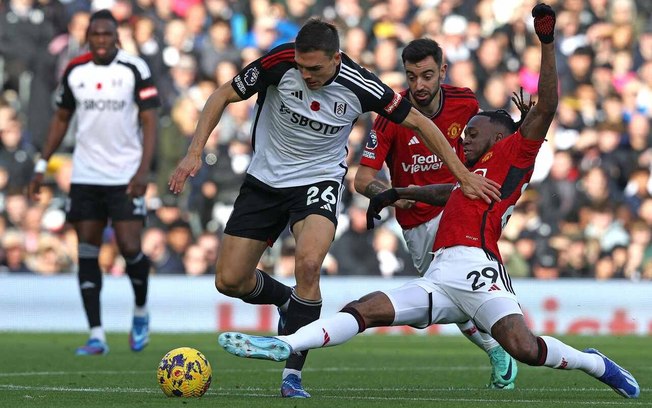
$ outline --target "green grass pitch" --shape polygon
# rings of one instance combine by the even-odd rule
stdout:
[[[490,376],[489,362],[485,354],[461,336],[433,336],[362,335],[343,346],[311,351],[303,374],[304,384],[313,397],[308,400],[288,400],[278,397],[282,363],[243,359],[229,355],[218,346],[215,334],[153,334],[151,344],[141,353],[130,352],[126,334],[109,334],[110,351],[107,356],[75,357],[74,348],[86,340],[83,334],[5,333],[0,334],[0,407],[209,407],[411,407],[529,407],[533,408],[588,407],[652,407],[651,341],[649,337],[563,337],[564,341],[577,348],[596,347],[631,371],[643,389],[638,400],[625,400],[603,384],[579,371],[565,371],[519,365],[519,374],[515,390],[489,390],[484,388]],[[156,381],[156,368],[161,357],[169,350],[181,346],[195,347],[207,356],[214,370],[211,389],[200,399],[165,398]]]

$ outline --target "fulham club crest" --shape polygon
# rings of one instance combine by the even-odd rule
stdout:
[[[347,104],[343,102],[335,102],[334,107],[334,112],[337,117],[341,117],[346,114],[347,108]]]

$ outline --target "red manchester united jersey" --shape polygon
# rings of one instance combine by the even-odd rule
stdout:
[[[474,200],[468,199],[456,185],[445,207],[435,241],[434,249],[461,245],[482,248],[502,262],[497,245],[502,229],[507,222],[517,201],[527,186],[532,175],[536,157],[543,140],[529,140],[524,138],[519,131],[498,142],[480,158],[471,171],[481,174],[501,184],[501,201],[488,204],[483,200],[478,199]]]
[[[371,131],[360,164],[380,171],[384,162],[386,162],[390,172],[393,187],[405,187],[411,185],[423,185],[455,182],[455,179],[439,157],[430,151],[413,130],[389,121],[383,117],[378,117],[375,122]],[[478,111],[478,103],[471,89],[445,85],[441,85],[441,107],[432,119],[435,124],[443,133],[458,156],[463,161],[463,150],[461,146],[461,136],[467,123]],[[403,229],[409,229],[429,221],[440,213],[443,208],[417,202],[414,207],[408,210],[396,209],[396,218]],[[407,97],[407,90],[400,95]]]

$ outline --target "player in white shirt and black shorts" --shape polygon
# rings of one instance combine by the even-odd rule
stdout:
[[[223,84],[209,98],[200,116],[196,131],[187,153],[170,178],[170,191],[181,192],[188,176],[194,176],[201,166],[201,154],[209,135],[217,124],[227,104],[258,96],[252,130],[253,156],[244,182],[227,225],[216,268],[216,287],[223,294],[254,304],[275,304],[281,313],[279,329],[283,333],[292,333],[319,317],[321,308],[319,280],[322,263],[334,237],[343,182],[346,171],[347,142],[352,126],[362,113],[373,111],[393,121],[414,128],[426,144],[446,162],[468,196],[488,200],[497,197],[497,185],[467,171],[442,134],[433,123],[410,106],[409,102],[340,51],[338,34],[335,26],[312,18],[300,29],[295,43],[282,44],[247,66],[229,83]],[[273,244],[288,223],[296,240],[295,269],[296,286],[294,290],[256,268],[266,247]],[[302,388],[301,371],[305,358],[304,354],[290,357],[283,373],[281,396],[307,399],[310,395]]]
[[[156,139],[157,112],[160,102],[148,66],[141,58],[130,55],[118,48],[117,22],[108,9],[92,14],[87,34],[90,52],[73,59],[64,72],[57,98],[58,109],[51,122],[46,142],[29,188],[31,197],[37,200],[47,162],[60,145],[74,113],[77,119],[70,192],[66,203],[67,221],[73,224],[78,237],[79,285],[90,329],[88,342],[76,350],[76,355],[103,355],[109,350],[100,315],[100,293],[102,285],[102,274],[97,262],[104,230],[110,220],[119,249],[127,264],[126,268],[135,294],[135,306],[129,340],[132,351],[141,351],[149,342],[149,318],[146,303],[150,262],[141,250],[141,235],[146,214],[144,196]]]

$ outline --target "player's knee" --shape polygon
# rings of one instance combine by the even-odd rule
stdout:
[[[244,287],[246,280],[239,274],[230,269],[218,268],[216,269],[215,282],[215,286],[218,292],[230,297],[240,297],[247,294]]]
[[[295,268],[298,272],[304,275],[317,277],[318,279],[321,269],[322,263],[323,261],[314,257],[302,257],[296,260]]]
[[[134,242],[125,242],[120,245],[120,250],[121,254],[124,258],[129,260],[134,259],[141,253],[141,249],[140,242],[136,241]]]
[[[351,302],[345,306],[342,310],[355,310],[364,322],[364,328],[387,326],[391,325],[394,317],[393,313],[389,313],[381,302],[381,298],[377,295],[382,292],[375,292],[370,294],[366,295],[359,299]]]

